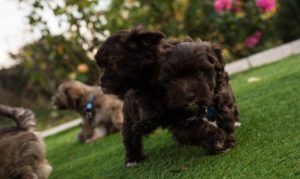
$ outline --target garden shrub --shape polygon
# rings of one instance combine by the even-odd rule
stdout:
[[[276,29],[278,33],[279,36],[283,42],[286,42],[291,41],[295,39],[300,38],[300,1],[298,0],[280,0],[279,3],[280,3],[280,7],[278,13],[278,15],[276,21]]]
[[[12,57],[21,63],[16,68],[21,70],[21,74],[26,74],[27,78],[19,78],[25,81],[21,84],[25,84],[23,90],[31,92],[43,94],[44,95],[50,97],[59,85],[62,82],[66,80],[79,80],[89,84],[96,84],[98,81],[99,71],[94,62],[88,56],[86,52],[78,42],[71,39],[67,40],[63,35],[59,35],[57,36],[43,36],[41,39],[26,45],[16,54],[11,54]]]

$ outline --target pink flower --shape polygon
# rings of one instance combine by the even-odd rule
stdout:
[[[264,10],[262,11],[269,12],[275,9],[276,7],[276,1],[274,0],[256,0],[256,4],[257,6],[262,8]]]
[[[214,8],[217,13],[220,13],[226,9],[226,10],[230,10],[232,5],[231,0],[215,0],[214,3]]]
[[[247,38],[246,37],[245,44],[247,48],[252,48],[258,44],[261,38],[262,34],[260,31],[256,31],[255,33]]]
[[[241,3],[240,0],[235,0],[233,3],[233,11],[236,13],[238,13],[242,11],[241,7]]]

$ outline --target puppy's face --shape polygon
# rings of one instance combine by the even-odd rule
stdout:
[[[69,82],[65,82],[60,85],[56,93],[53,95],[52,100],[52,104],[55,108],[62,109],[66,109],[70,108],[73,109],[77,109],[80,105],[84,96],[84,90],[80,83],[75,82],[71,81],[67,81]]]
[[[205,106],[212,104],[213,100],[214,90],[217,82],[216,77],[218,70],[222,65],[218,59],[217,55],[214,53],[213,48],[210,44],[199,42],[200,43],[192,42],[185,42],[187,43],[182,43],[173,48],[166,61],[162,63],[159,75],[159,81],[166,92],[164,100],[168,108],[172,109],[188,111],[197,113],[201,110],[205,111]]]
[[[160,41],[165,36],[159,32],[151,32],[145,31],[141,29],[134,29],[130,31],[120,31],[108,38],[98,50],[96,56],[95,56],[98,66],[102,69],[102,73],[100,79],[100,84],[102,88],[105,93],[109,93],[121,96],[125,94],[128,89],[133,87],[143,81],[144,76],[152,70],[153,66],[156,62],[156,56],[158,49],[158,45]]]

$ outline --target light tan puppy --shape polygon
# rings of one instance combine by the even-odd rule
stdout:
[[[0,179],[12,179],[16,178],[25,179],[47,179],[52,169],[47,160],[46,161],[45,148],[43,141],[41,137],[35,130],[35,123],[34,114],[29,110],[22,108],[14,108],[6,106],[0,104],[0,115],[2,115],[14,119],[17,125],[16,127],[6,128],[0,129]]]
[[[78,135],[78,141],[87,143],[107,135],[115,132],[120,131],[123,123],[123,117],[122,112],[123,102],[119,100],[116,96],[110,95],[105,95],[102,91],[100,87],[96,86],[89,86],[82,83],[78,81],[66,81],[60,85],[56,93],[52,98],[52,102],[53,106],[59,109],[71,109],[77,112],[82,115],[81,131]]]

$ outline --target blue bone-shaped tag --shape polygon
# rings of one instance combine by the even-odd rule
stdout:
[[[214,119],[218,116],[219,112],[218,111],[215,107],[211,106],[209,108],[208,106],[207,113],[207,118],[210,119]]]
[[[93,107],[93,103],[91,102],[89,102],[87,103],[85,109],[86,107],[86,111],[92,111]]]

